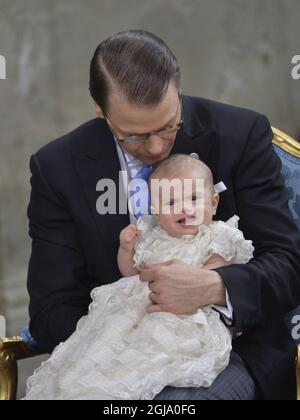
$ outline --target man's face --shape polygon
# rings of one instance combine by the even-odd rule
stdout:
[[[181,110],[179,97],[177,89],[171,82],[164,97],[158,105],[152,106],[144,106],[134,105],[128,102],[126,98],[119,92],[115,90],[112,91],[109,98],[109,105],[107,115],[115,134],[122,139],[129,136],[148,133],[160,130],[169,126],[179,123],[181,118]],[[155,134],[150,135],[148,139],[137,144],[122,144],[122,147],[130,154],[146,164],[155,164],[163,160],[168,157],[173,146],[176,136],[176,132],[166,137],[162,138]],[[99,116],[103,118],[103,114],[101,108],[96,105],[96,111]]]

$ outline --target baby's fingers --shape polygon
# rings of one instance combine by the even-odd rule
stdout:
[[[134,237],[135,236],[131,235],[128,234],[124,236],[124,241],[127,243],[129,243],[133,241]]]

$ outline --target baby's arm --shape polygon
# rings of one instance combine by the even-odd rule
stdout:
[[[131,224],[123,229],[120,234],[120,244],[118,254],[118,266],[121,273],[124,277],[128,277],[133,275],[138,274],[139,271],[134,267],[134,259],[133,261],[134,253],[134,249],[135,241],[139,233],[139,232],[135,225]]]
[[[207,252],[208,256],[202,267],[208,269],[213,269],[234,264],[247,264],[253,257],[254,248],[251,241],[245,239],[243,233],[238,228],[238,223],[239,217],[234,216],[226,222],[218,222],[212,226],[212,233],[213,239],[210,244]],[[226,259],[222,256],[226,256]]]
[[[209,258],[205,263],[203,266],[204,269],[210,270],[221,267],[227,266],[231,264],[231,262],[226,261],[223,257],[218,254],[214,253]]]

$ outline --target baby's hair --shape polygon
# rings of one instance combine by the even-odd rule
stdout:
[[[189,169],[193,167],[199,171],[199,178],[203,178],[203,173],[205,176],[205,181],[207,186],[211,187],[213,193],[214,189],[213,175],[210,169],[204,162],[197,158],[189,155],[183,154],[174,154],[162,161],[156,166],[149,179],[150,183],[152,179],[163,178],[167,176],[178,176],[178,173],[185,173]]]

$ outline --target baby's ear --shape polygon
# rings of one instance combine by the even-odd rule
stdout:
[[[215,193],[213,195],[212,201],[213,211],[213,215],[216,215],[217,210],[220,198],[219,194]]]

